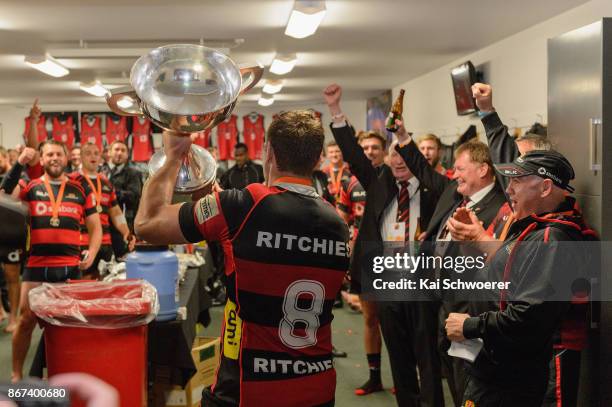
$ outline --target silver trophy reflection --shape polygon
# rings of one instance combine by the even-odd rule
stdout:
[[[239,96],[251,89],[261,78],[264,69],[259,65],[240,68],[226,55],[216,50],[199,45],[185,44],[163,46],[152,50],[137,60],[130,71],[130,87],[116,89],[107,96],[107,102],[112,111],[123,116],[145,116],[158,126],[165,129],[179,132],[186,136],[190,133],[200,132],[216,126],[231,115]],[[217,164],[209,152],[200,146],[192,145],[191,150],[184,159],[175,186],[176,192],[187,193],[199,190],[211,184],[215,179]],[[149,161],[149,172],[152,174],[162,166],[166,158],[163,151],[157,151]]]

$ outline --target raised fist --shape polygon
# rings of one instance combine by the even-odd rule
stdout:
[[[481,83],[475,83],[472,87],[472,91],[476,104],[480,111],[485,112],[490,112],[494,110],[492,103],[492,88],[490,85]]]
[[[323,93],[325,101],[328,106],[335,106],[339,105],[342,93],[342,89],[339,85],[335,84],[331,84],[324,89]]]
[[[22,166],[27,164],[35,157],[36,153],[37,153],[35,149],[29,147],[25,147],[21,152],[17,160]]]
[[[36,98],[30,111],[30,118],[36,120],[36,121],[39,120],[40,117],[42,112],[41,110],[38,106],[38,98]]]

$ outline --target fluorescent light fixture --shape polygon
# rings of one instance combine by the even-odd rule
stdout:
[[[80,86],[80,89],[94,96],[100,97],[104,97],[109,91],[104,87],[102,85],[99,81],[95,81],[90,83],[85,83],[81,82],[79,88]]]
[[[296,0],[287,25],[285,33],[288,36],[299,39],[307,37],[314,34],[325,16],[326,10],[325,1],[300,0]]]
[[[272,63],[270,67],[270,72],[279,75],[283,75],[289,73],[294,67],[297,61],[297,57],[296,54],[292,54],[280,55],[277,54]]]
[[[43,56],[24,56],[24,62],[31,67],[40,71],[48,75],[55,77],[62,77],[68,75],[69,70],[63,66],[49,55]]]
[[[272,95],[267,96],[265,95],[261,95],[258,101],[258,104],[261,106],[269,106],[273,104],[274,102],[274,96]]]
[[[269,94],[274,94],[279,92],[282,88],[284,84],[283,80],[266,80],[266,82],[264,86],[263,87],[262,91]]]

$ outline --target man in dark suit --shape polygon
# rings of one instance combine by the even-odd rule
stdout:
[[[407,154],[405,156],[406,164],[423,185],[441,196],[428,226],[422,247],[423,252],[441,257],[457,255],[460,248],[450,243],[451,237],[446,224],[459,207],[467,207],[475,213],[486,228],[496,217],[505,201],[503,190],[496,181],[494,170],[487,145],[478,141],[473,141],[463,144],[456,150],[453,181],[436,172],[419,152],[416,144],[401,125],[398,135]],[[449,345],[444,333],[441,333],[442,362],[447,369],[448,382],[456,405],[461,405],[466,377],[462,360],[448,356],[445,351]],[[443,292],[439,317],[441,330],[444,326],[444,322],[450,312],[467,312],[468,302],[454,300],[451,292]],[[442,276],[452,275],[453,270],[435,270]]]
[[[334,84],[325,89],[324,96],[333,119],[331,128],[335,139],[352,171],[366,191],[366,203],[351,261],[351,290],[361,291],[362,272],[372,273],[371,256],[383,254],[383,242],[389,240],[389,232],[395,225],[402,224],[404,243],[413,240],[418,228],[427,228],[439,195],[436,191],[419,183],[404,162],[409,149],[395,146],[391,151],[390,166],[383,164],[377,167],[372,164],[355,138],[355,130],[348,123],[340,108],[341,88]],[[379,318],[384,339],[389,352],[398,406],[443,406],[440,366],[436,346],[437,321],[435,312],[430,303],[406,302],[377,302]],[[420,390],[416,367],[418,363],[420,374]],[[427,162],[417,148],[417,154]]]

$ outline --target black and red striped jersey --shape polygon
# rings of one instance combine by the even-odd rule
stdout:
[[[50,267],[77,266],[80,260],[80,219],[96,213],[93,195],[87,196],[84,190],[78,182],[68,179],[66,183],[62,201],[59,207],[59,226],[55,227],[51,226],[52,210],[51,202],[42,177],[29,182],[25,189],[20,192],[20,198],[29,206],[30,214],[30,251],[27,264],[28,267]],[[56,198],[58,195],[61,182],[51,181],[50,185]]]
[[[89,177],[90,181],[94,187],[93,192],[91,186],[82,173],[75,172],[68,175],[68,177],[78,182],[83,188],[86,194],[93,193],[95,198],[96,205],[100,205],[102,211],[99,212],[103,235],[102,238],[102,245],[111,245],[110,226],[110,220],[109,209],[118,204],[114,187],[110,182],[103,174],[99,174],[101,191],[98,188],[98,182],[97,177]],[[84,219],[81,220],[81,246],[89,246],[89,238]]]
[[[319,197],[311,186],[300,185],[294,178],[280,179],[272,188],[261,184],[252,184],[242,190],[226,190],[183,205],[180,211],[180,222],[183,234],[190,241],[220,241],[224,250],[228,299],[225,307],[220,363],[211,393],[213,398],[231,405],[258,406],[315,406],[333,404],[336,379],[332,358],[331,324],[333,303],[349,265],[348,228],[331,205]]]
[[[363,215],[366,202],[366,191],[355,176],[351,176],[349,182],[343,182],[340,195],[340,199],[337,205],[340,210],[350,215],[351,222],[353,227],[353,240],[355,240],[358,234],[358,232]]]

